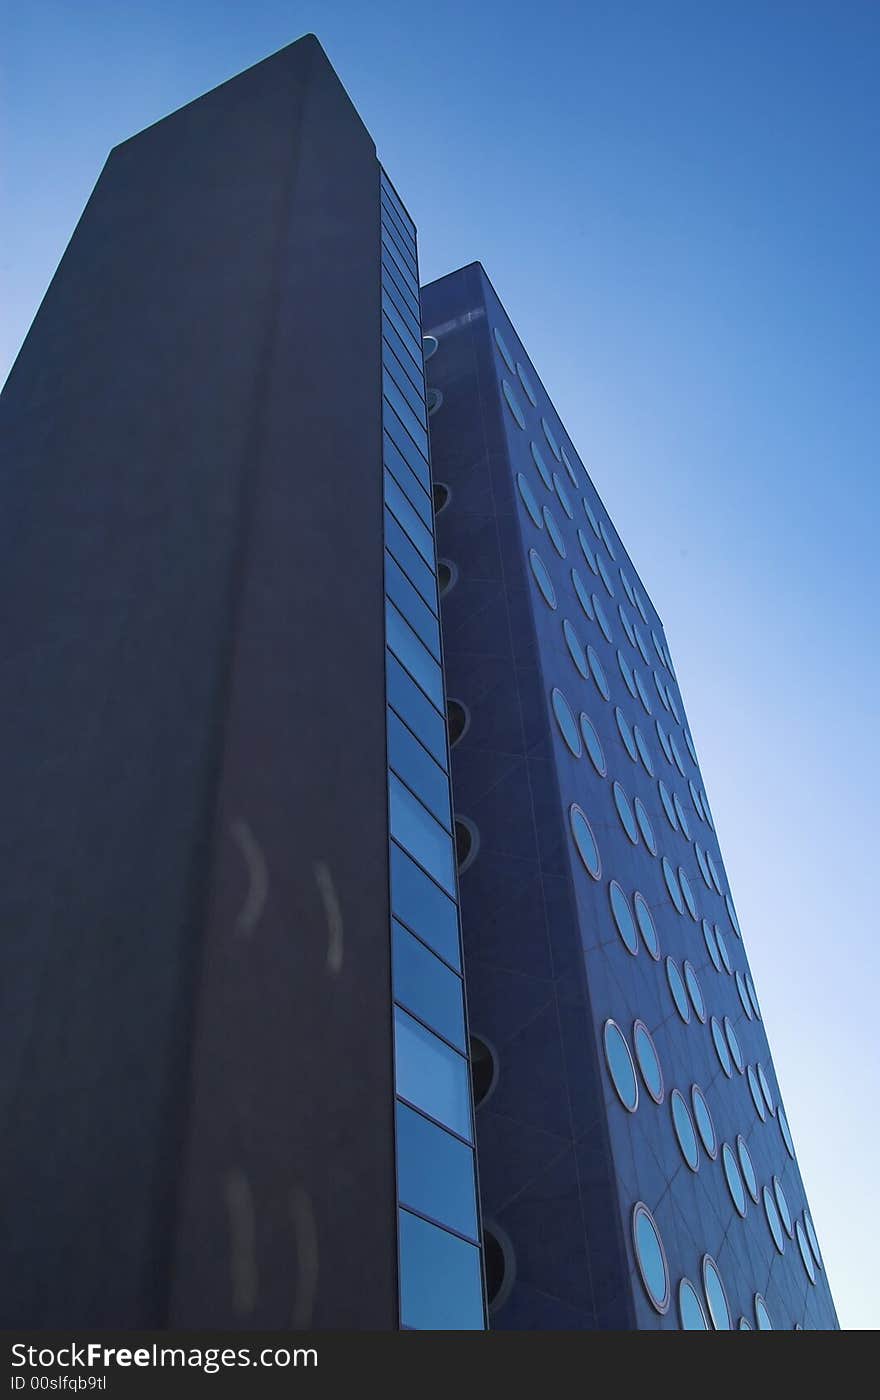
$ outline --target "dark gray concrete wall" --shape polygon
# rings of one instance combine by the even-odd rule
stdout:
[[[6,1326],[41,1325],[394,1325],[393,1155],[385,797],[379,364],[378,175],[374,147],[315,40],[306,38],[113,150],[0,399],[0,757],[6,798],[0,818],[0,1067],[3,1227],[0,1317]]]

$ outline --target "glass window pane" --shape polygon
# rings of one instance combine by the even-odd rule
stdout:
[[[392,843],[390,851],[392,911],[455,968],[460,968],[459,932],[456,906],[441,891],[413,862],[400,847]]]
[[[403,287],[414,296],[417,306],[419,305],[419,291],[417,278],[411,261],[403,252],[400,244],[395,238],[391,227],[387,224],[383,224],[381,235],[383,257],[387,257],[393,265],[396,277]]]
[[[404,454],[386,433],[384,440],[383,460],[386,469],[394,478],[420,517],[424,525],[433,538],[433,510],[432,493],[425,484],[431,480],[426,465],[409,438],[399,428],[399,435],[409,447],[408,456]],[[433,544],[427,556],[429,562],[433,561]]]
[[[382,296],[382,310],[385,317],[391,322],[412,358],[416,371],[420,373],[421,367],[416,359],[417,351],[417,342],[413,336],[411,328],[407,324],[387,293],[383,289]]]
[[[404,276],[398,266],[388,254],[383,244],[381,256],[382,274],[383,285],[393,287],[393,291],[397,293],[401,299],[402,303],[416,321],[420,321],[420,308],[419,301],[412,290],[411,281]]]
[[[420,482],[428,497],[432,497],[432,480],[426,452],[420,452],[391,407],[386,402],[383,413],[383,425],[387,439],[390,439],[411,470],[416,480]],[[393,470],[394,463],[386,461],[386,465],[391,465]],[[386,459],[388,454],[386,441]]]
[[[433,535],[420,519],[409,499],[391,474],[387,470],[384,474],[384,483],[385,503],[413,541],[427,564],[433,571],[434,563],[434,546]]]
[[[434,574],[394,516],[386,509],[385,514],[385,542],[388,549],[415,586],[432,611],[437,612],[437,588]]]
[[[394,353],[413,386],[420,394],[424,395],[424,379],[421,367],[416,364],[411,347],[412,343],[409,338],[405,339],[400,335],[396,327],[387,315],[383,313],[382,322],[382,337],[391,347]]]
[[[385,579],[386,591],[394,604],[438,660],[440,659],[440,644],[439,625],[437,619],[391,557],[385,552]]]
[[[415,257],[415,226],[383,170],[382,170],[381,183],[381,198],[386,209],[392,216],[396,227],[398,227]]]
[[[401,231],[399,224],[387,210],[384,201],[381,223],[383,233],[387,240],[392,243],[402,265],[408,269],[414,278],[418,278],[418,269],[416,255],[413,245],[409,237]]]
[[[386,599],[386,638],[387,644],[433,702],[439,710],[443,708],[443,693],[442,674],[439,666],[391,602]]]
[[[399,1095],[464,1137],[471,1139],[470,1108],[470,1091],[467,1061],[400,1008],[395,1007],[395,1052],[396,1088]]]
[[[420,322],[418,318],[414,316],[404,296],[392,278],[383,267],[382,274],[382,289],[396,309],[408,332],[419,343],[421,336]]]
[[[465,1052],[462,980],[397,922],[393,920],[393,982],[395,998],[420,1018]]]
[[[473,1150],[402,1103],[396,1102],[398,1191],[400,1202],[476,1239],[477,1228]]]
[[[401,392],[418,421],[423,428],[426,421],[426,414],[423,394],[414,387],[408,375],[386,340],[383,344],[383,365],[386,373],[393,379],[396,386]]]
[[[387,696],[389,702],[431,752],[437,761],[445,768],[447,759],[446,728],[443,718],[429,701],[392,654],[386,653]]]
[[[449,834],[393,774],[389,774],[390,814],[390,832],[451,895],[455,893],[455,863],[452,839]]]
[[[409,406],[396,383],[383,366],[383,391],[385,398],[391,405],[422,454],[427,458],[428,454],[428,442],[426,430]]]
[[[390,766],[406,783],[444,826],[451,828],[449,804],[449,779],[445,773],[390,707],[388,711],[388,757]]]
[[[480,1254],[477,1248],[405,1211],[400,1211],[400,1262],[401,1322],[403,1327],[436,1330],[482,1330],[484,1326]]]

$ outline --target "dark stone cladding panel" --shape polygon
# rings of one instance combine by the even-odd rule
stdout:
[[[492,1328],[520,1330],[632,1325],[626,1254],[616,1229],[617,1207],[569,868],[525,556],[493,358],[488,308],[494,294],[477,264],[423,289],[423,326],[439,338],[440,349],[427,365],[429,383],[443,390],[443,405],[431,419],[433,474],[451,488],[450,502],[437,518],[439,555],[455,561],[459,578],[441,603],[448,692],[469,706],[471,724],[451,755],[455,809],[475,822],[481,835],[478,856],[460,878],[466,978],[471,1029],[491,1042],[499,1058],[498,1084],[476,1115],[482,1208],[486,1224],[497,1223],[510,1237],[516,1258],[516,1280],[504,1304],[489,1317]]]
[[[0,826],[0,905],[4,948],[0,998],[0,1084],[5,1142],[0,1183],[6,1204],[0,1314],[4,1326],[396,1326],[396,1282],[382,621],[378,167],[374,147],[315,39],[309,35],[112,151],[2,394],[0,630],[4,805]]]

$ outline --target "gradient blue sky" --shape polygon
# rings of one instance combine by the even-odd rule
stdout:
[[[402,3],[167,0],[34,0],[6,7],[2,25],[2,247],[0,251],[0,380],[4,379],[111,145],[307,31],[319,35],[418,223],[424,281],[479,257],[496,285],[663,617],[694,734],[834,1295],[844,1327],[876,1327],[880,1314],[876,1256],[880,1122],[877,1105],[880,939],[874,926],[878,686],[877,594],[880,150],[880,7],[869,0],[698,2]]]

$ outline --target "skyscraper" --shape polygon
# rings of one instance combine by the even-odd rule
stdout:
[[[718,841],[662,622],[483,267],[474,263],[423,289],[423,319],[433,352],[427,362],[456,814],[490,1315],[496,1328],[834,1327],[836,1320]]]
[[[113,150],[0,398],[2,561],[3,769],[10,794],[0,824],[4,954],[0,1014],[6,1226],[0,1302],[3,1325],[424,1328],[674,1326],[698,1314],[722,1326],[721,1286],[732,1321],[768,1306],[775,1326],[833,1325],[834,1317],[662,628],[483,272],[474,265],[419,293],[416,228],[325,55],[309,35]]]

